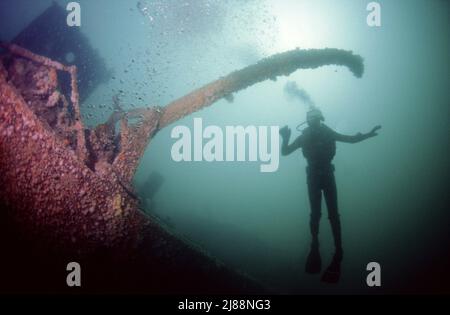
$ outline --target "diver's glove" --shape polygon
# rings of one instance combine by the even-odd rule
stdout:
[[[362,141],[372,137],[374,137],[378,135],[377,131],[382,128],[380,127],[382,126],[377,125],[379,126],[374,127],[370,132],[365,134],[359,133],[357,134],[358,140],[358,141]]]
[[[289,141],[291,134],[291,130],[287,125],[285,126],[279,130],[279,133],[283,140],[284,141]]]
[[[376,126],[368,133],[368,137],[373,137],[378,135],[377,131],[381,129],[381,127],[382,126],[378,125]]]

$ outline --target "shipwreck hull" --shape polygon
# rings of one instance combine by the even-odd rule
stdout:
[[[49,126],[35,115],[17,88],[8,81],[9,75],[2,65],[0,71],[0,171],[1,237],[3,248],[2,270],[8,270],[2,281],[1,291],[75,292],[65,284],[67,263],[74,261],[81,263],[83,284],[81,290],[88,292],[206,293],[259,292],[264,290],[248,279],[228,269],[193,246],[178,239],[139,210],[137,200],[112,173],[104,172],[101,176],[89,168],[65,142],[54,134]],[[157,121],[151,123],[147,120],[149,133],[155,130]],[[126,162],[126,158],[118,159]]]

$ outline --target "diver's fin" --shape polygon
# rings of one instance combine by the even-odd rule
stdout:
[[[305,272],[311,274],[315,274],[320,273],[321,269],[321,258],[320,253],[318,249],[311,249],[311,250],[307,258],[306,264],[305,267]]]
[[[340,278],[340,263],[335,261],[333,261],[325,271],[322,276],[321,280],[322,282],[331,283],[338,283]]]
[[[321,280],[322,282],[331,283],[338,283],[340,278],[340,271],[333,271],[329,269],[327,269],[323,274]]]

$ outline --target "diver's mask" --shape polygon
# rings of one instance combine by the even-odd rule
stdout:
[[[324,118],[322,113],[319,109],[315,108],[314,108],[307,112],[307,122],[312,120],[319,119],[320,121],[324,121]]]
[[[316,108],[311,108],[307,113],[306,117],[306,121],[298,125],[296,129],[299,131],[303,131],[300,129],[299,129],[300,127],[313,120],[319,119],[319,121],[323,121],[325,120],[323,115],[320,109]]]

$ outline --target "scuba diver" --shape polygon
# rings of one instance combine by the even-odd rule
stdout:
[[[381,126],[376,126],[368,134],[363,134],[359,133],[353,136],[340,134],[334,131],[323,123],[324,118],[320,110],[316,108],[312,108],[307,114],[307,121],[308,127],[303,130],[302,134],[289,144],[291,131],[287,125],[280,129],[280,134],[282,138],[282,145],[281,152],[283,156],[288,155],[301,148],[308,165],[306,169],[307,175],[307,185],[311,211],[310,218],[310,228],[312,237],[311,248],[305,266],[305,272],[312,274],[318,274],[321,270],[321,258],[319,250],[319,242],[318,238],[319,230],[319,223],[321,215],[321,209],[322,191],[328,210],[328,216],[331,226],[335,248],[335,252],[331,263],[322,276],[322,281],[332,283],[338,282],[340,277],[340,267],[343,257],[343,253],[341,237],[341,225],[338,211],[337,196],[337,192],[334,174],[334,166],[331,162],[334,157],[336,149],[335,141],[350,143],[356,143],[372,137],[376,136]]]

